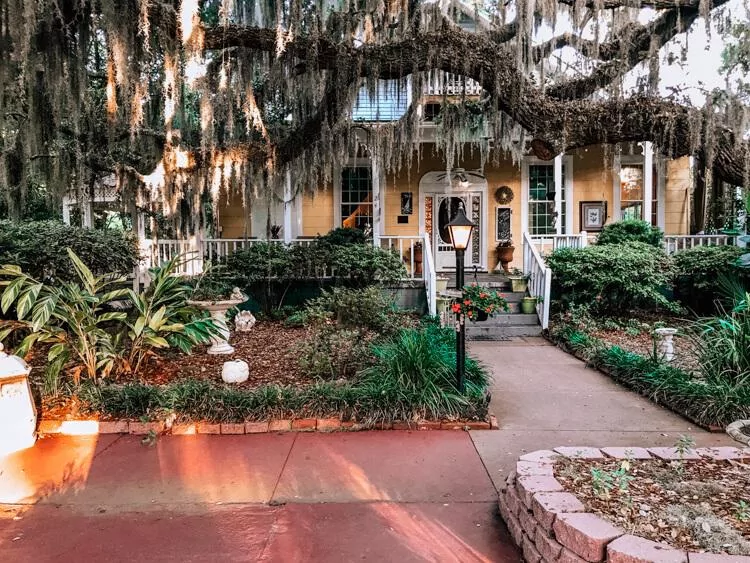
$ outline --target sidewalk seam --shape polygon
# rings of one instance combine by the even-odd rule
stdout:
[[[475,442],[473,438],[472,432],[467,432],[473,447],[484,469],[491,484],[497,495],[499,495],[499,491],[496,485],[482,456],[479,451]]]
[[[274,499],[277,489],[282,477],[294,447],[296,443],[297,438],[300,433],[295,433],[294,438],[291,445],[283,464],[276,482],[274,486],[273,490],[269,499],[270,504]]]

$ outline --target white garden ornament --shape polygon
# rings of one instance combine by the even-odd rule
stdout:
[[[255,325],[257,321],[253,314],[249,311],[239,311],[235,317],[234,320],[235,329],[239,332],[247,332],[251,330]]]
[[[671,362],[675,358],[673,336],[679,331],[674,328],[657,328],[655,331],[658,341],[658,350],[659,356],[663,358],[666,362]]]
[[[247,297],[241,292],[239,288],[234,288],[228,300],[207,301],[189,300],[188,305],[207,311],[219,329],[219,334],[211,338],[211,345],[207,351],[208,354],[217,355],[224,355],[234,353],[234,349],[229,343],[230,330],[227,323],[226,314],[228,310],[246,301]]]
[[[18,451],[33,446],[36,440],[36,411],[27,377],[31,369],[22,358],[4,353],[2,343],[0,343],[0,456]]]
[[[222,380],[227,383],[241,383],[247,381],[249,377],[249,368],[248,363],[240,359],[224,362],[222,370]]]

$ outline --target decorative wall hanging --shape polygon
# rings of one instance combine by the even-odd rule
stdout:
[[[511,220],[511,209],[507,207],[496,207],[496,241],[501,242],[509,241],[512,239]]]
[[[607,218],[607,201],[582,201],[580,204],[580,231],[595,232],[601,231]]]
[[[502,205],[506,205],[510,203],[513,199],[514,195],[512,188],[506,185],[504,185],[497,188],[495,192],[495,198],[497,203]]]
[[[401,192],[401,215],[411,215],[413,212],[413,192]]]

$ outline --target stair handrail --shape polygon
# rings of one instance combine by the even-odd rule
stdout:
[[[552,272],[536,248],[528,232],[523,232],[523,272],[530,277],[527,286],[530,296],[537,298],[536,310],[543,330],[547,330],[549,323],[550,301]]]
[[[427,233],[423,233],[423,274],[427,299],[428,311],[429,315],[433,316],[437,314],[436,301],[436,273],[432,253],[432,249],[430,239]]]

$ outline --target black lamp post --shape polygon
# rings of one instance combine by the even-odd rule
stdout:
[[[464,265],[464,256],[469,243],[474,225],[466,216],[464,208],[460,206],[454,218],[447,226],[456,255],[456,285],[461,294],[461,307],[463,307]],[[456,333],[457,387],[459,392],[463,393],[465,389],[465,315],[461,312],[462,308],[456,314]]]

